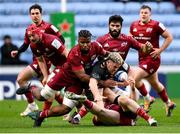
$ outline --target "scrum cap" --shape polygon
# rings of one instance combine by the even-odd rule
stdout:
[[[40,36],[42,33],[40,29],[39,28],[35,28],[31,27],[27,29],[28,36],[30,34],[34,34],[32,35],[36,34]]]

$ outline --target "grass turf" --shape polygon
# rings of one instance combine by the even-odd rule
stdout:
[[[180,103],[180,99],[174,99],[175,102],[177,106],[175,110],[173,112],[173,116],[171,117],[166,117],[165,112],[164,104],[159,100],[157,99],[155,103],[152,105],[152,109],[150,113],[158,122],[158,126],[156,127],[150,127],[143,119],[139,119],[136,126],[131,127],[123,126],[108,126],[104,127],[100,126],[93,126],[92,121],[92,116],[93,115],[89,114],[84,118],[82,119],[80,124],[78,125],[72,125],[67,122],[62,120],[62,117],[58,117],[48,118],[48,120],[44,122],[40,128],[32,128],[33,122],[34,121],[27,117],[26,118],[22,117],[18,114],[24,110],[26,106],[26,102],[24,101],[18,101],[10,100],[0,101],[0,133],[179,133],[180,131],[180,110],[178,107]],[[41,104],[39,103],[39,105],[43,105]]]

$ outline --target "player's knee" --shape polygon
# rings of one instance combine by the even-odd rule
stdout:
[[[21,77],[18,76],[16,82],[17,80],[17,82],[20,86],[24,86],[23,85],[25,82],[25,80]]]
[[[127,105],[129,101],[128,102],[128,97],[124,96],[120,96],[118,99],[118,103],[123,105]]]
[[[141,81],[135,81],[135,85],[137,89],[138,88],[142,86],[143,84],[143,82]]]
[[[112,95],[110,91],[109,93],[110,89],[108,88],[104,88],[103,95],[107,97],[108,98],[110,98],[111,94]]]

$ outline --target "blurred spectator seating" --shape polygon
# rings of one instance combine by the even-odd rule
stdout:
[[[145,4],[151,6],[153,14],[152,18],[161,22],[170,30],[174,37],[174,40],[164,53],[162,57],[162,64],[180,64],[180,59],[178,55],[178,51],[180,54],[179,40],[180,42],[180,15],[176,13],[176,8],[174,4],[170,2],[113,2],[113,0],[77,0],[68,0],[67,6],[67,10],[76,14],[75,18],[76,28],[76,37],[79,29],[87,29],[91,31],[95,39],[98,35],[99,36],[108,32],[108,19],[110,15],[114,14],[118,14],[122,15],[124,19],[122,33],[128,34],[130,25],[133,21],[138,19],[140,17],[138,16],[140,5]],[[45,21],[49,21],[49,15],[54,12],[58,12],[61,6],[60,5],[59,0],[4,0],[0,0],[0,39],[6,34],[11,35],[15,43],[19,46],[22,44],[24,36],[26,26],[30,24],[31,21],[28,15],[28,8],[34,3],[40,3],[43,9],[43,18]],[[137,60],[136,52],[132,51],[128,56],[129,64],[135,64]],[[22,55],[22,58],[27,59],[30,63],[31,59],[31,53],[29,49],[26,54]],[[174,53],[178,56],[173,56],[172,58],[168,57]],[[167,52],[167,56],[163,57],[165,56]]]

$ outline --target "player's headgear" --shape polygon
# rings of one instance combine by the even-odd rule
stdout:
[[[27,29],[27,33],[30,34],[36,34],[40,36],[42,33],[40,29],[39,28],[35,28],[31,27]]]
[[[110,52],[106,58],[104,59],[107,60],[112,60],[112,61],[121,65],[122,65],[124,61],[121,56],[118,52]]]
[[[122,27],[123,18],[119,15],[113,15],[109,17],[109,24],[112,22],[119,22],[121,25]]]
[[[91,38],[92,35],[90,31],[86,30],[80,30],[79,34],[78,32],[78,37],[80,37]]]

